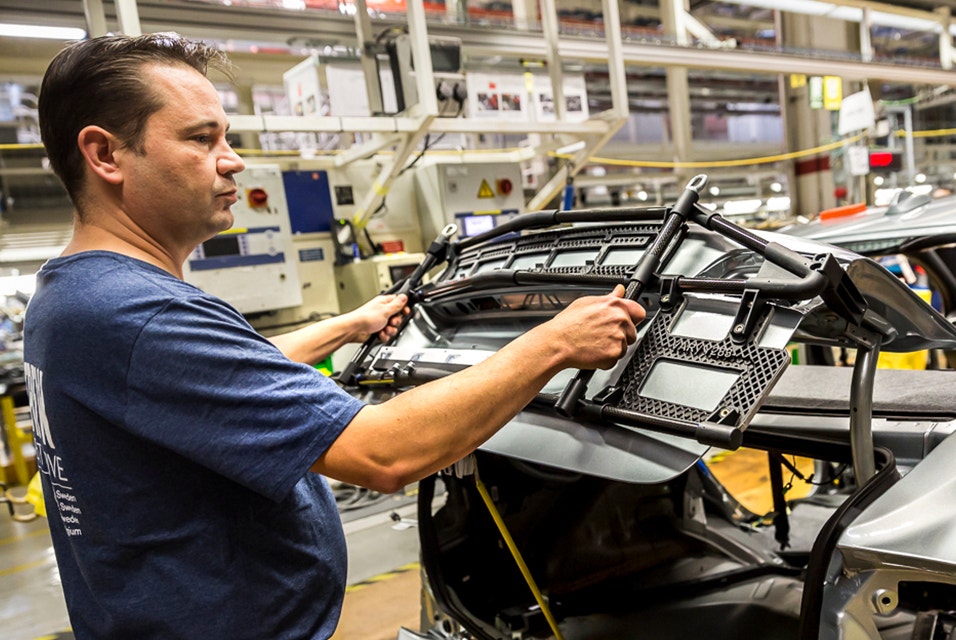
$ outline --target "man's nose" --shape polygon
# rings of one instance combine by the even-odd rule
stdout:
[[[219,159],[217,167],[221,175],[229,175],[241,172],[245,169],[245,164],[241,157],[231,147],[227,145],[227,152]]]

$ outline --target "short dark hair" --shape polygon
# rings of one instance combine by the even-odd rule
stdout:
[[[73,203],[77,205],[84,173],[82,157],[77,144],[78,133],[85,127],[92,125],[100,126],[118,137],[124,145],[141,153],[146,120],[165,105],[163,97],[154,91],[142,69],[149,64],[186,65],[205,75],[211,66],[232,79],[232,67],[226,55],[218,49],[200,42],[187,39],[175,33],[157,33],[133,37],[118,35],[107,36],[71,43],[53,59],[43,78],[38,103],[38,113],[41,135],[52,169],[62,181]]]

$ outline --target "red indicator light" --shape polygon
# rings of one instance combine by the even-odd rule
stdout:
[[[869,154],[869,165],[871,169],[886,171],[898,171],[902,169],[902,154],[889,151],[871,151]]]
[[[267,206],[268,202],[268,194],[263,188],[254,188],[247,191],[247,197],[249,206],[255,208],[261,208]]]
[[[497,190],[500,195],[508,196],[513,190],[513,182],[509,179],[506,178],[497,180]]]

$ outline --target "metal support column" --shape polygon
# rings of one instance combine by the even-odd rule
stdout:
[[[360,201],[353,218],[353,224],[360,229],[364,228],[384,200],[393,181],[401,172],[403,167],[418,145],[426,136],[439,113],[424,9],[423,0],[407,0],[407,16],[412,56],[414,63],[419,102],[406,110],[406,114],[415,122],[415,130],[398,137],[396,149],[391,159],[383,166],[370,191]],[[390,142],[387,135],[383,141],[372,141],[372,145],[384,142]]]
[[[559,49],[559,27],[555,0],[541,0],[541,17],[543,33],[546,45],[546,57],[551,84],[555,112],[557,121],[561,122],[565,120],[567,108],[563,88],[563,72]]]
[[[941,68],[945,70],[951,70],[953,66],[954,49],[953,44],[953,37],[951,31],[952,13],[950,7],[940,7],[935,10],[939,17],[941,29],[939,35],[939,53]]]
[[[468,16],[466,2],[465,0],[446,0],[445,4],[446,8],[446,19],[452,23],[465,23]]]
[[[871,33],[872,20],[870,7],[864,7],[862,10],[862,18],[859,26],[861,59],[865,62],[870,62],[873,60],[874,52],[872,44]]]
[[[688,73],[686,67],[668,67],[666,71],[666,83],[673,149],[675,161],[687,161],[691,159],[692,136],[689,91]],[[666,34],[675,37],[679,44],[688,42],[689,38],[682,19],[684,8],[683,0],[660,0],[660,7],[662,23]]]
[[[613,117],[620,120],[619,127],[629,117],[629,98],[627,88],[627,82],[623,51],[623,42],[620,34],[621,30],[620,11],[618,0],[602,0],[602,7],[606,31],[605,36],[608,55],[608,74],[611,93]]]
[[[537,22],[537,12],[538,4],[533,0],[514,0],[512,3],[514,24],[515,28],[520,31],[529,31],[533,25]]]
[[[115,4],[120,30],[123,34],[130,36],[141,36],[142,32],[136,0],[115,0]]]
[[[419,0],[407,0],[407,16],[412,55],[418,92],[418,104],[412,108],[412,114],[420,116],[437,116],[439,112],[438,102],[435,87],[434,76],[423,2]]]
[[[378,115],[384,113],[384,105],[376,60],[374,51],[370,51],[368,45],[374,42],[371,23],[368,13],[366,0],[354,0],[355,13],[354,18],[356,33],[366,88],[369,107],[371,115]]]
[[[808,79],[803,74],[803,83],[787,83],[787,98],[780,106],[787,111],[787,125],[784,132],[787,140],[786,150],[790,152],[814,147],[833,139],[833,130],[831,112],[810,106]],[[836,206],[834,174],[830,169],[830,154],[820,154],[814,157],[801,159],[793,163],[793,180],[790,191],[793,212],[809,217],[814,216],[823,210]],[[821,47],[822,42],[828,41],[849,46],[844,40],[840,40],[841,30],[834,28],[827,30],[827,24],[820,18],[788,12],[778,12],[777,22],[781,36],[781,45],[787,48],[810,49]],[[845,26],[841,33],[846,34],[848,30]]]
[[[908,105],[903,109],[905,137],[904,140],[906,159],[906,165],[908,184],[914,184],[914,179],[916,174],[915,153],[913,131],[913,126],[912,107]]]
[[[83,0],[83,4],[87,25],[88,32],[91,38],[103,36],[108,33],[105,14],[103,6],[102,0]]]
[[[629,112],[625,64],[621,53],[623,46],[620,23],[620,12],[618,0],[602,0],[602,7],[604,18],[606,46],[608,57],[608,71],[612,105],[610,109],[591,118],[602,120],[607,126],[599,135],[586,136],[583,148],[577,151],[570,162],[564,164],[527,204],[527,209],[532,211],[544,208],[551,199],[564,188],[569,178],[573,178],[585,165],[589,157],[606,144],[627,120]],[[555,92],[555,107],[560,119],[566,115],[566,106],[562,92],[558,95],[554,75],[551,77]],[[546,13],[549,6],[554,18],[555,55],[557,55],[557,16],[553,0],[542,0],[542,16]],[[555,64],[560,67],[560,57]]]

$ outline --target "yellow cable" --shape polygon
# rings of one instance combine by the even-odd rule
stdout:
[[[21,150],[40,149],[44,149],[43,145],[39,143],[5,143],[0,145],[0,150]]]
[[[808,149],[762,157],[717,161],[655,161],[625,160],[595,156],[586,159],[582,164],[600,164],[616,166],[647,168],[668,168],[672,169],[738,167],[765,164],[801,158],[820,154],[860,140],[863,136],[857,135],[852,137]],[[297,150],[270,150],[235,148],[238,154],[244,156],[300,156],[301,152]],[[956,128],[942,129],[912,132],[913,138],[923,138],[956,135]],[[38,143],[32,144],[9,143],[0,145],[0,151],[12,150],[44,149],[43,145]],[[509,149],[477,149],[465,151],[470,154],[489,154],[516,151],[520,148]],[[460,155],[465,152],[458,150],[428,150],[427,155]],[[313,150],[316,156],[330,156],[343,153],[343,150]],[[549,156],[562,159],[574,159],[573,155],[548,152]],[[907,132],[897,131],[893,134],[898,137],[904,137]],[[387,154],[391,151],[382,151],[378,153]]]
[[[922,131],[916,131],[912,132],[912,136],[915,138],[941,136],[945,136],[956,135],[956,128],[948,128],[946,129],[942,129]],[[906,137],[906,131],[896,131],[894,135],[898,137]]]
[[[234,147],[233,149],[239,156],[291,156],[300,157],[303,151],[297,150],[267,150],[259,149]],[[341,153],[338,151],[333,152],[326,150],[313,150],[314,155],[334,155],[334,153]]]
[[[838,148],[842,146],[859,140],[862,136],[859,135],[805,150],[754,158],[719,161],[699,161],[677,162],[655,161],[623,160],[609,158],[593,157],[587,159],[587,163],[621,166],[653,168],[671,168],[675,169],[688,168],[708,168],[746,166],[760,164],[765,164],[815,155]],[[554,157],[572,160],[573,156],[566,154],[548,153]]]
[[[475,475],[476,486],[484,502],[496,524],[518,567],[525,579],[545,617],[554,635],[557,640],[565,640],[546,602],[514,542],[500,514],[497,510],[486,488],[480,479],[476,468]]]

